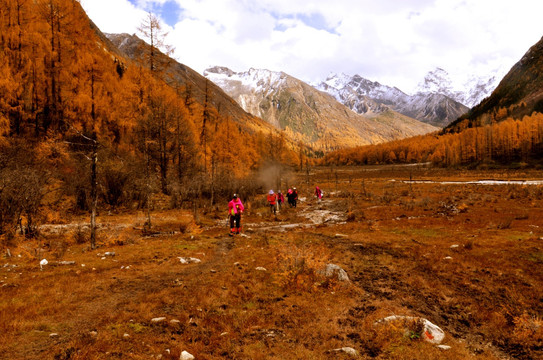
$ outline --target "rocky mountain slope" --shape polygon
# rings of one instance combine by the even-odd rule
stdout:
[[[309,85],[284,73],[253,69],[238,73],[223,67],[214,67],[206,70],[204,75],[218,85],[247,111],[266,120],[277,128],[285,131],[290,137],[322,151],[354,146],[379,143],[436,131],[435,127],[423,123],[396,112],[375,102],[368,102],[368,107],[363,115],[355,113],[328,94],[317,90]]]
[[[339,101],[358,113],[363,114],[372,111],[379,113],[389,108],[405,115],[435,126],[444,127],[469,110],[469,108],[438,90],[430,88],[430,84],[438,85],[442,84],[435,77],[427,78],[427,88],[420,91],[413,95],[408,95],[397,88],[370,81],[358,75],[350,76],[344,74],[340,75],[332,75],[315,87],[330,94]]]
[[[528,51],[511,69],[501,81],[492,94],[447,128],[446,131],[458,131],[464,128],[482,125],[495,121],[501,121],[508,117],[521,118],[525,115],[529,115],[535,112],[543,112],[543,38],[528,50]]]
[[[192,69],[170,58],[163,54],[158,54],[162,59],[162,63],[166,64],[165,75],[168,83],[182,91],[185,95],[195,99],[199,103],[203,105],[206,100],[223,116],[229,117],[251,132],[260,131],[273,131],[273,128],[267,123],[261,119],[250,114],[244,110],[230,97],[220,88]],[[144,41],[135,35],[131,35],[126,34],[106,34],[107,38],[128,58],[137,62],[141,60],[143,56]]]

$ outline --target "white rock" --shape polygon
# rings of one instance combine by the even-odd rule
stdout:
[[[51,338],[55,338],[59,337],[59,334],[57,333],[50,333],[49,336]]]
[[[437,345],[437,349],[438,348],[442,350],[450,350],[451,348],[451,346],[445,345]]]
[[[193,355],[184,350],[181,354],[179,359],[182,360],[193,360],[196,358]]]
[[[450,256],[448,256],[443,259],[445,260],[450,260],[454,259]]]
[[[174,324],[173,325],[181,323],[180,322],[180,320],[176,319],[172,319],[171,321],[170,319],[170,324]]]
[[[166,317],[159,317],[151,319],[151,322],[155,323],[162,322],[166,320]]]
[[[351,356],[355,357],[359,356],[358,352],[353,348],[349,347],[344,347],[340,348],[332,350],[332,351],[337,352],[343,352]]]
[[[318,272],[328,278],[337,277],[338,280],[341,281],[349,282],[350,281],[348,276],[346,272],[339,266],[334,264],[328,264],[324,270]]]
[[[105,251],[104,256],[114,256],[116,255],[115,252],[106,252]]]
[[[48,264],[48,263],[47,259],[42,259],[40,262],[40,266],[43,266]]]
[[[259,271],[267,271],[267,269],[263,267],[256,267],[256,270]]]
[[[423,329],[422,338],[426,341],[436,344],[440,344],[443,340],[445,336],[444,331],[436,325],[430,322],[429,320],[422,318],[407,316],[392,315],[378,321],[373,325],[394,321],[401,321],[405,322],[414,321],[422,321],[424,325]]]
[[[186,258],[184,257],[178,257],[178,258],[182,264],[196,263],[200,263],[201,261],[200,259],[191,257]]]
[[[124,339],[126,339],[130,338],[130,335],[128,333],[124,333],[123,336]]]
[[[459,245],[457,244],[453,244],[455,245],[451,245],[450,248],[453,249],[459,248]]]

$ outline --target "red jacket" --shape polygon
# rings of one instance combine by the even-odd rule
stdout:
[[[229,202],[228,207],[229,211],[229,215],[234,215],[238,213],[238,212],[241,213],[244,211],[244,207],[240,199],[238,198],[235,200],[233,199]]]
[[[270,205],[275,205],[276,203],[277,198],[275,194],[268,194],[267,196],[267,200]]]

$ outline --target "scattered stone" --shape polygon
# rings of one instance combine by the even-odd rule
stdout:
[[[452,249],[456,249],[460,247],[460,245],[456,244],[454,244],[449,247]]]
[[[74,261],[58,261],[57,264],[60,265],[75,265],[76,262]]]
[[[334,237],[339,238],[348,238],[348,235],[342,234],[338,234],[340,233],[334,235],[336,236]]]
[[[89,335],[94,338],[97,337],[98,334],[97,331],[91,331],[90,330]]]
[[[104,256],[114,256],[117,254],[114,252],[106,252],[105,251]]]
[[[130,338],[130,335],[128,333],[124,333],[123,336],[124,339],[126,339]]]
[[[227,333],[229,332],[224,332],[220,334],[221,337],[229,334]]]
[[[210,271],[211,273],[215,273],[218,271],[214,269],[211,269]]]
[[[432,323],[428,320],[423,318],[417,317],[405,316],[393,315],[380,320],[373,324],[376,325],[382,323],[393,322],[391,321],[401,322],[407,327],[408,323],[416,321],[422,321],[424,326],[423,330],[421,335],[424,340],[436,344],[440,344],[444,338],[445,334],[443,330],[436,325]]]
[[[196,358],[193,355],[188,352],[184,350],[183,350],[181,354],[179,359],[182,360],[193,360]]]
[[[348,347],[344,347],[340,348],[331,350],[331,352],[343,352],[351,356],[355,357],[359,356],[359,353],[354,348]]]
[[[59,337],[59,334],[57,333],[50,333],[49,336],[51,338],[55,338]]]
[[[170,324],[175,325],[180,324],[180,320],[176,319],[172,319],[171,321],[170,319]]]
[[[182,264],[199,263],[201,262],[201,260],[197,258],[189,257],[188,258],[182,257],[178,257],[178,258]]]
[[[443,259],[445,260],[450,260],[454,259],[450,256],[448,256]]]
[[[331,278],[336,277],[340,281],[348,282],[350,281],[348,276],[346,272],[339,266],[335,264],[327,264],[325,269],[323,270],[318,271],[318,273],[323,275],[326,277]]]
[[[44,268],[42,267],[48,264],[48,261],[45,259],[42,259],[39,264],[40,264],[40,270],[41,270]]]
[[[151,319],[152,324],[153,323],[157,323],[162,322],[166,320],[166,317],[159,317]]]
[[[437,349],[438,348],[442,350],[450,350],[451,348],[451,346],[445,345],[437,345]]]
[[[267,269],[263,267],[256,267],[256,269],[254,270],[261,271],[267,271]]]

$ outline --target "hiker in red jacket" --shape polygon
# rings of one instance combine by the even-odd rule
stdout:
[[[316,196],[318,201],[321,201],[322,197],[322,190],[318,187],[320,186],[316,186],[315,190],[315,194]]]
[[[277,197],[273,190],[270,190],[267,196],[267,200],[270,207],[270,213],[273,213],[275,216],[276,214],[276,207]]]
[[[282,205],[285,201],[285,198],[280,189],[279,191],[278,189],[277,198],[279,210],[281,210],[282,206]]]
[[[229,203],[228,206],[230,225],[231,230],[229,235],[232,236],[240,233],[241,224],[241,214],[244,210],[244,207],[242,203],[237,194],[234,194],[232,199]]]

